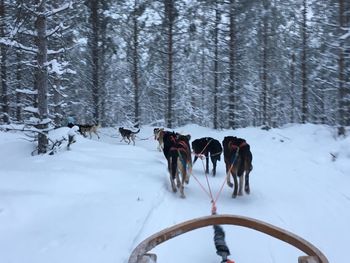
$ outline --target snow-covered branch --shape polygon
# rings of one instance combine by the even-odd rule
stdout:
[[[57,50],[48,50],[47,53],[48,55],[52,55],[59,54],[65,52],[65,49],[63,48],[61,48]]]
[[[344,40],[350,38],[350,28],[349,28],[347,33],[346,33],[339,37],[339,39]]]
[[[61,6],[55,9],[51,10],[47,12],[45,12],[45,15],[46,17],[54,15],[63,11],[67,9],[72,8],[73,3],[72,2],[71,0],[69,3],[64,4]]]
[[[19,93],[29,95],[36,95],[38,94],[37,90],[23,89],[16,89],[16,92]]]
[[[35,37],[37,36],[37,33],[34,31],[26,29],[19,29],[18,32],[19,33],[30,36]]]
[[[58,59],[54,59],[52,60],[47,62],[47,64],[46,64],[49,68],[49,73],[54,73],[58,75],[62,75],[68,73],[72,74],[76,74],[77,73],[73,70],[67,68],[68,66],[68,62],[60,62],[56,60]]]
[[[51,36],[57,32],[61,30],[64,30],[70,27],[66,26],[64,26],[62,22],[59,25],[52,29],[48,31],[47,30],[46,37],[50,37]]]
[[[35,113],[37,114],[38,112],[38,108],[27,106],[29,107],[25,107],[23,110],[28,112]]]
[[[17,48],[29,53],[34,54],[36,54],[38,50],[37,49],[32,47],[26,46],[14,40],[12,40],[4,38],[0,38],[0,44],[2,44],[8,46]]]
[[[41,13],[37,12],[33,9],[29,7],[25,4],[22,4],[22,7],[27,11],[31,13],[35,16],[39,16],[40,14]]]

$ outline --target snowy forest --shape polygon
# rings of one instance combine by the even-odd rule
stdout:
[[[216,129],[253,126],[278,127],[287,123],[304,123],[327,124],[338,128],[339,133],[345,132],[345,126],[350,126],[350,1],[346,0],[172,0],[74,0],[0,0],[0,56],[1,60],[0,123],[22,125],[38,132],[39,153],[46,153],[47,134],[52,129],[66,125],[66,116],[73,116],[78,123],[94,123],[103,126],[155,124],[172,128],[191,123]]]

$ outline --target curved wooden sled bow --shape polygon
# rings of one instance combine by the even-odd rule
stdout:
[[[295,247],[304,252],[307,255],[298,257],[298,263],[329,263],[329,261],[321,251],[309,242],[298,236],[290,232],[267,223],[251,218],[241,216],[229,215],[212,215],[190,220],[165,229],[151,236],[140,243],[133,251],[129,259],[128,263],[143,263],[156,262],[156,255],[146,253],[158,245],[168,240],[177,236],[196,229],[216,224],[220,225],[224,224],[241,226],[261,232],[285,242]]]

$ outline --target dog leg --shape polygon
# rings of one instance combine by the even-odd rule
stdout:
[[[183,165],[179,167],[181,167],[181,173],[182,177],[180,188],[181,198],[185,198],[184,189],[184,183],[185,183],[187,179],[188,181],[187,169],[186,164],[184,167]]]
[[[230,171],[228,174],[227,172],[227,184],[231,189],[233,187],[233,183],[231,183],[230,179],[231,175]]]
[[[184,186],[182,184],[180,187],[180,195],[181,193],[180,197],[182,198],[185,198],[184,190]]]
[[[163,146],[161,142],[159,140],[158,142],[158,146],[157,147],[158,151],[162,152],[164,147]]]
[[[237,173],[235,173],[237,172],[233,173],[234,185],[234,190],[232,196],[232,198],[236,198],[237,196],[238,186]]]
[[[245,177],[245,188],[244,188],[246,193],[249,194],[250,194],[249,178],[249,174],[246,174]]]
[[[248,194],[250,194],[249,177],[250,173],[251,172],[253,168],[251,163],[252,159],[252,156],[250,152],[248,154],[248,159],[246,159],[245,164],[245,192]]]
[[[216,172],[217,161],[212,159],[212,163],[213,167],[212,172],[212,174],[215,178]]]
[[[181,181],[180,180],[179,173],[180,172],[176,171],[176,182],[177,188],[180,188],[181,186]]]
[[[227,184],[231,189],[233,186],[233,185],[230,180],[231,175],[232,171],[231,170],[235,168],[231,167],[228,168],[228,165],[226,164],[227,169],[226,170],[226,174],[227,172],[226,177],[227,175],[226,182],[227,180]]]
[[[168,163],[168,168],[170,177],[170,181],[171,183],[172,189],[174,193],[178,191],[177,190],[175,183],[176,173],[175,174],[175,178],[173,175],[173,159],[174,158],[170,157]]]
[[[245,188],[244,188],[246,193],[249,194],[250,194],[249,178],[249,172],[250,171],[246,172],[245,179]]]
[[[244,194],[242,192],[244,176],[243,174],[239,176],[239,184],[238,195],[241,196]]]
[[[186,169],[185,183],[188,184],[189,182],[190,175],[192,174],[192,167],[191,162],[187,162],[186,168],[185,171]]]
[[[174,180],[173,181],[171,174],[170,176],[170,180],[173,192],[176,193],[177,191],[177,190]]]
[[[242,191],[243,187],[244,177],[244,168],[242,164],[240,164],[238,168],[237,176],[239,177],[239,184],[238,195],[241,196],[243,195]]]
[[[207,152],[205,155],[206,162],[205,173],[205,174],[209,174],[209,157]]]
[[[184,183],[186,182],[187,176],[186,169],[186,165],[184,166],[180,158],[178,161],[178,165],[181,176],[181,181],[180,179],[180,175],[179,178],[179,182],[178,187],[183,187]]]

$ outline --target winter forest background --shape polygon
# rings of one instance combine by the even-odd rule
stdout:
[[[143,0],[88,0],[84,1],[44,0],[0,0],[0,55],[1,61],[0,124],[15,124],[36,132],[38,137],[38,153],[45,153],[49,142],[47,136],[49,130],[65,125],[66,116],[74,116],[78,123],[97,123],[103,126],[152,124],[165,126],[170,128],[192,123],[216,129],[255,126],[278,127],[286,123],[318,123],[336,126],[341,134],[350,123],[350,1],[344,0],[248,0]]]

